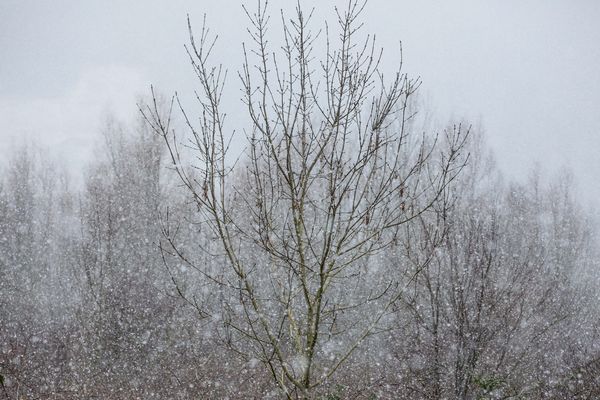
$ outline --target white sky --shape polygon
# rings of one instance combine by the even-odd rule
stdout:
[[[370,0],[364,15],[365,31],[376,33],[380,44],[386,49],[384,64],[396,66],[398,42],[403,42],[406,71],[423,79],[422,95],[435,108],[439,121],[464,117],[483,124],[502,168],[515,176],[524,176],[535,160],[549,171],[563,165],[571,167],[590,199],[600,195],[600,138],[600,0],[458,0],[446,1]],[[40,143],[74,169],[82,166],[89,156],[103,121],[109,113],[130,121],[136,115],[136,96],[148,93],[149,84],[153,84],[163,93],[189,93],[195,84],[183,47],[187,41],[186,12],[198,28],[205,12],[212,31],[221,35],[215,60],[221,60],[234,72],[240,67],[241,40],[248,40],[245,30],[246,22],[239,0],[173,0],[53,0],[0,0],[0,157],[7,158],[12,144],[27,140]],[[345,1],[300,1],[308,8],[318,6],[314,22],[318,29],[324,19],[331,19],[334,4],[345,5]],[[272,34],[277,34],[279,8],[293,6],[293,1],[273,0],[269,6],[275,18]],[[231,72],[229,83],[231,108],[237,110],[237,74]]]

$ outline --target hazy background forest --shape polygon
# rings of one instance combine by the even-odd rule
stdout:
[[[516,177],[500,168],[481,123],[462,119],[441,119],[422,97],[423,80],[404,71],[401,49],[381,55],[378,44],[361,23],[372,4],[352,1],[339,6],[325,24],[306,7],[287,10],[282,19],[277,5],[247,5],[242,65],[220,66],[218,21],[188,19],[190,39],[182,51],[196,80],[192,89],[172,96],[153,87],[139,97],[132,115],[105,117],[91,153],[83,158],[80,173],[44,143],[21,140],[9,147],[0,169],[0,399],[239,399],[591,399],[600,397],[600,270],[597,214],[590,204],[595,191],[578,184],[577,174],[568,169],[534,165]],[[235,86],[240,104],[231,107],[224,84]]]

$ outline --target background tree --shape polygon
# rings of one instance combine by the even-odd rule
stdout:
[[[561,354],[574,354],[565,351],[580,340],[576,336],[593,332],[582,305],[594,301],[585,295],[579,279],[583,272],[594,268],[590,225],[583,217],[573,198],[568,176],[560,175],[547,186],[542,184],[537,173],[524,185],[504,184],[484,150],[474,148],[472,162],[452,190],[452,207],[448,209],[440,206],[435,214],[420,217],[421,224],[411,226],[413,242],[406,242],[397,263],[407,259],[414,264],[434,253],[420,275],[410,278],[414,283],[411,295],[403,297],[398,311],[399,335],[397,348],[399,360],[405,364],[404,385],[410,388],[406,398],[501,398],[515,396],[541,398],[553,392],[553,384],[571,368]],[[434,240],[442,219],[447,232],[441,240]]]
[[[68,324],[62,316],[69,303],[69,295],[56,289],[62,282],[65,270],[61,262],[62,226],[60,210],[56,205],[69,196],[61,182],[60,170],[34,146],[23,145],[18,147],[9,161],[0,193],[0,321],[0,343],[0,373],[4,378],[4,395],[10,398],[22,396],[46,396],[56,390],[70,369],[65,360],[65,352],[55,351],[69,341]],[[51,374],[44,372],[47,368],[51,370]]]

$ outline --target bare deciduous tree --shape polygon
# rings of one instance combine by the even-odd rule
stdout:
[[[466,162],[462,149],[468,132],[459,127],[446,132],[444,151],[436,139],[410,131],[410,101],[420,83],[398,70],[388,82],[380,71],[381,56],[372,37],[359,41],[360,17],[364,2],[350,1],[346,10],[337,10],[339,35],[334,38],[327,25],[324,32],[325,55],[320,59],[314,53],[320,36],[309,29],[311,17],[298,6],[292,20],[283,17],[283,48],[273,53],[265,37],[270,19],[262,2],[254,14],[247,10],[254,49],[243,47],[245,63],[239,73],[250,122],[246,135],[248,152],[237,164],[228,163],[232,135],[228,134],[221,102],[226,73],[224,66],[211,66],[208,60],[215,43],[204,26],[198,40],[190,31],[189,56],[201,88],[197,96],[200,108],[199,123],[195,122],[175,95],[172,104],[178,104],[190,133],[186,138],[171,128],[171,114],[162,115],[156,102],[140,108],[148,123],[164,138],[174,169],[191,199],[197,204],[200,226],[208,226],[218,244],[204,250],[213,254],[212,267],[196,263],[181,248],[175,230],[166,226],[164,251],[175,255],[219,288],[223,298],[218,317],[225,327],[227,343],[242,356],[262,362],[288,398],[307,398],[326,382],[367,338],[383,329],[392,306],[404,290],[398,281],[379,272],[378,254],[396,241],[399,229],[430,208]],[[214,310],[203,308],[197,297],[182,290],[180,294],[198,307],[201,314],[216,316]],[[187,169],[184,147],[191,150],[194,161]]]
[[[575,200],[568,175],[560,175],[546,188],[536,173],[525,185],[515,183],[505,186],[491,160],[476,158],[484,153],[481,148],[474,148],[475,158],[454,187],[450,209],[446,197],[440,198],[432,215],[418,217],[421,223],[409,226],[413,240],[405,241],[401,254],[416,265],[428,264],[414,280],[411,293],[402,298],[397,317],[399,325],[397,343],[391,346],[402,369],[403,386],[408,389],[401,398],[445,399],[500,398],[550,398],[576,381],[572,377],[582,363],[569,358],[574,354],[582,354],[582,350],[574,350],[578,342],[593,343],[594,327],[586,319],[585,304],[594,304],[579,280],[579,274],[595,267],[592,263],[591,229]],[[593,384],[586,370],[578,386],[578,390],[588,390]],[[569,376],[569,384],[561,386],[563,374]],[[446,233],[439,239],[440,219]]]

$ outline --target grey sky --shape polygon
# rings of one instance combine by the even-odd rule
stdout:
[[[562,165],[571,166],[590,197],[600,195],[600,160],[598,156],[600,121],[600,1],[517,0],[405,1],[370,0],[364,15],[365,31],[376,33],[380,44],[386,49],[386,62],[393,66],[397,60],[399,39],[403,42],[406,71],[423,78],[422,95],[435,109],[440,123],[452,117],[481,121],[503,169],[520,177],[536,160],[549,169]],[[11,144],[27,138],[48,146],[71,166],[82,165],[89,154],[104,118],[110,113],[128,120],[136,113],[136,96],[147,93],[151,82],[164,93],[189,91],[195,82],[182,46],[187,40],[185,18],[188,11],[198,29],[205,12],[212,30],[220,35],[219,47],[215,55],[234,71],[240,66],[240,40],[246,40],[244,14],[238,0],[205,1],[165,0],[97,1],[57,0],[53,1],[1,0],[0,8],[0,156],[5,157]],[[318,6],[315,25],[332,16],[333,4],[344,5],[345,1],[312,1],[301,1],[307,8]],[[292,1],[272,1],[270,7],[276,17],[280,8],[293,6]],[[231,99],[236,99],[236,74],[230,74]],[[277,17],[271,33],[277,33]],[[255,2],[245,2],[252,8]]]

